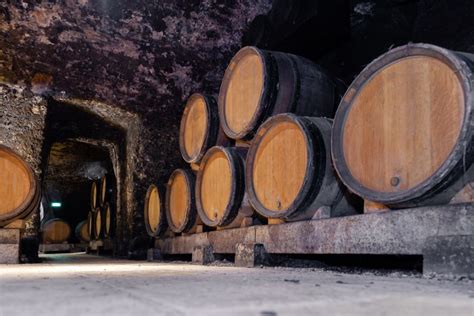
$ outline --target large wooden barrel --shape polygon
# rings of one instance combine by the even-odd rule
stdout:
[[[332,154],[336,170],[344,183],[354,192],[366,199],[394,207],[444,203],[449,202],[455,193],[472,180],[473,142],[474,70],[474,55],[452,52],[436,46],[423,44],[410,44],[392,50],[375,60],[365,68],[352,84],[343,98],[335,119],[332,141]]]
[[[318,209],[325,206],[334,208],[333,215],[345,215],[355,213],[354,209],[345,205],[343,209],[336,209],[345,198],[342,186],[337,180],[331,164],[330,148],[331,120],[324,118],[300,117],[293,114],[280,114],[269,119],[260,127],[248,152],[246,163],[246,186],[250,201],[258,213],[269,218],[280,218],[288,220],[300,220],[312,218]]]
[[[197,223],[197,212],[195,204],[195,175],[191,170],[185,169],[176,169],[171,175],[167,184],[165,208],[166,208],[167,221],[171,230],[176,233],[187,232],[191,232]]]
[[[42,234],[43,243],[57,244],[67,242],[71,234],[71,229],[69,224],[63,220],[58,218],[54,218],[44,222],[41,228]]]
[[[81,222],[76,226],[75,231],[75,235],[78,240],[85,243],[90,241],[90,237],[88,228],[88,224],[87,220]]]
[[[331,78],[315,64],[308,60],[298,56],[284,53],[263,50],[249,46],[241,49],[232,59],[225,73],[220,90],[218,100],[219,115],[223,130],[230,138],[239,139],[250,139],[261,123],[267,118],[272,115],[289,112],[300,115],[333,117],[336,107],[342,93],[339,83]]]
[[[0,227],[5,225],[17,219],[21,219],[26,217],[38,207],[41,197],[40,186],[32,169],[19,155],[6,146],[0,145]]]
[[[247,148],[228,148],[217,146],[211,148],[206,154],[201,162],[196,181],[196,204],[199,216],[203,223],[212,227],[228,225],[236,219],[242,204],[245,194],[245,157],[247,153]]]
[[[159,236],[163,234],[166,230],[168,226],[167,224],[165,206],[165,190],[163,187],[152,184],[149,187],[147,191],[144,203],[144,214],[145,226],[148,234],[153,237]]]
[[[102,211],[100,208],[96,208],[95,212],[93,213],[94,217],[93,222],[94,235],[95,239],[99,239],[103,237],[103,228]]]
[[[195,93],[188,98],[181,121],[179,139],[180,150],[184,160],[189,163],[198,163],[209,148],[217,144],[224,145],[229,141],[220,127],[217,111],[217,102],[212,96]]]
[[[94,181],[91,186],[91,192],[90,197],[91,205],[91,209],[94,210],[99,206],[100,185],[97,181]]]

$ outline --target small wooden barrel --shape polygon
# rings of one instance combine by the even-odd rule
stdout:
[[[247,153],[247,149],[243,148],[228,148],[217,146],[211,148],[206,154],[201,162],[196,181],[196,204],[199,216],[203,223],[212,227],[229,225],[237,216],[243,200],[245,192],[245,157]]]
[[[103,236],[106,238],[111,238],[113,233],[113,227],[114,215],[113,210],[110,204],[111,203],[106,202],[104,205],[103,210]]]
[[[103,228],[102,211],[100,208],[96,208],[96,210],[93,214],[94,216],[93,223],[94,223],[93,227],[94,231],[94,235],[95,239],[101,239],[99,238],[103,237]]]
[[[343,99],[335,118],[332,142],[332,156],[339,176],[349,189],[367,200],[374,201],[393,207],[446,203],[464,186],[473,179],[471,168],[473,157],[474,56],[450,51],[432,45],[420,44],[411,44],[392,50],[375,60],[365,68],[352,84]]]
[[[183,169],[176,169],[171,175],[167,184],[166,199],[165,205],[168,225],[174,233],[191,232],[197,223],[197,212],[195,204],[195,175],[191,170]]]
[[[255,47],[248,46],[241,49],[232,59],[225,73],[221,86],[218,99],[219,116],[223,130],[232,139],[250,139],[259,126],[264,120],[272,115],[289,112],[300,115],[333,117],[336,107],[342,93],[340,83],[334,80],[310,61],[298,56],[277,52],[261,50]]]
[[[94,210],[99,206],[99,204],[100,186],[97,181],[94,181],[91,186],[91,192],[90,197],[91,205],[91,209]]]
[[[260,127],[248,152],[246,163],[246,186],[250,202],[258,213],[269,218],[280,218],[288,220],[299,220],[310,219],[320,207],[327,206],[336,208],[343,198],[343,191],[334,174],[331,163],[330,150],[331,121],[325,118],[300,117],[293,114],[280,114],[269,119]],[[346,215],[355,212],[348,206],[346,210],[341,210],[341,215]]]
[[[90,237],[88,227],[88,223],[86,220],[81,222],[76,226],[75,231],[75,235],[78,240],[84,243],[88,242],[90,241]]]
[[[26,217],[38,207],[41,197],[40,186],[32,169],[19,155],[6,146],[0,145],[0,227],[5,225],[17,219],[22,219]]]
[[[98,202],[101,207],[105,207],[106,203],[110,200],[111,196],[112,186],[112,177],[107,175],[104,175],[100,180],[100,191],[98,199]]]
[[[167,224],[165,206],[165,189],[161,187],[152,184],[148,189],[145,199],[144,206],[144,212],[145,226],[148,234],[153,237],[159,236],[163,234],[166,230],[168,226]]]
[[[54,218],[43,223],[41,230],[42,230],[42,235],[43,243],[57,244],[67,242],[71,234],[71,229],[69,224],[63,220],[58,218]]]
[[[214,97],[195,93],[188,98],[181,121],[179,139],[180,150],[184,160],[189,163],[198,163],[206,151],[206,150],[214,145],[216,141],[219,128],[219,121],[217,113],[217,104]]]

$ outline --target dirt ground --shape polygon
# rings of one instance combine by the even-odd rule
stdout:
[[[427,279],[415,274],[393,273],[349,273],[330,271],[314,268],[236,268],[229,264],[204,266],[187,263],[162,263],[115,260],[82,254],[56,254],[45,256],[42,264],[14,265],[0,265],[0,315],[159,315],[372,315],[474,315],[474,282],[467,280],[449,280]]]

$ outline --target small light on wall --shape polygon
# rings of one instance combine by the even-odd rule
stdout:
[[[52,202],[51,205],[51,207],[55,208],[59,208],[63,205],[62,204],[61,202]]]

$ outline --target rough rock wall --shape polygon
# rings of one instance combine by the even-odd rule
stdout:
[[[127,1],[84,0],[38,1],[25,0],[0,2],[0,81],[21,85],[35,94],[87,100],[94,99],[139,114],[143,125],[137,145],[137,166],[133,171],[134,189],[132,194],[138,203],[134,208],[134,235],[142,234],[141,202],[146,188],[151,182],[164,181],[174,168],[183,165],[180,159],[177,139],[179,122],[185,99],[196,90],[216,94],[227,62],[239,47],[243,31],[254,16],[269,11],[271,0],[207,0],[151,1],[145,0]],[[31,143],[32,147],[39,148],[40,144]]]
[[[47,108],[45,99],[40,96],[36,96],[27,90],[20,86],[0,84],[0,143],[11,148],[16,151],[33,169],[40,180],[42,176],[42,172],[40,167],[41,161],[41,153],[44,137],[43,133]],[[38,226],[39,218],[35,212],[27,221],[27,235],[34,235]]]

